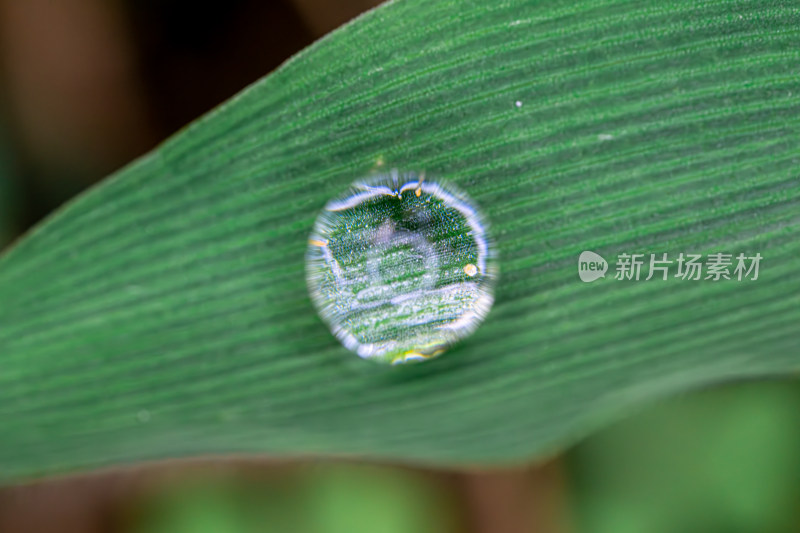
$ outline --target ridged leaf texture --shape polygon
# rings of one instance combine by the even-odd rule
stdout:
[[[709,1],[397,0],[370,12],[335,32],[62,209],[20,241],[0,261],[0,480],[8,482],[146,460],[203,455],[342,456],[449,465],[501,464],[530,460],[555,452],[619,416],[664,396],[726,380],[797,372],[800,363],[800,117],[800,10],[794,1]],[[423,172],[457,184],[479,204],[491,223],[501,269],[494,309],[474,335],[436,360],[408,367],[382,368],[357,359],[331,336],[311,306],[304,278],[304,255],[313,220],[328,199],[342,192],[354,180],[390,168]],[[613,270],[593,284],[579,281],[577,258],[586,249],[613,261],[620,253],[760,253],[763,257],[756,281],[614,280]]]

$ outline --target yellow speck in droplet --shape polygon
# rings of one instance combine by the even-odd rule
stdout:
[[[422,183],[424,182],[425,178],[425,174],[423,171],[419,177],[418,186],[415,191],[415,193],[416,197],[420,197],[422,193]]]
[[[464,273],[468,276],[472,277],[475,276],[478,272],[478,268],[473,264],[467,264],[463,269]]]
[[[324,247],[328,245],[328,241],[327,240],[309,239],[309,244],[320,247]]]

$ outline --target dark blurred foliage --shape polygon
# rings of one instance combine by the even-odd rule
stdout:
[[[392,532],[695,533],[777,533],[799,531],[800,505],[800,389],[793,383],[736,385],[667,402],[601,432],[546,464],[497,470],[448,471],[317,461],[290,462],[226,460],[150,465],[0,489],[0,533],[99,533]],[[161,142],[166,137],[275,68],[306,45],[375,4],[376,0],[230,0],[222,3],[179,0],[0,0],[0,249],[73,196]]]
[[[128,0],[124,8],[131,22],[132,36],[140,56],[140,70],[146,95],[161,136],[174,131],[277,67],[290,56],[310,43],[317,37],[289,0],[234,0],[206,3],[187,0]]]
[[[4,143],[15,155],[15,172],[4,172],[4,181],[14,181],[19,226],[27,228],[80,191],[155,146],[158,142],[269,72],[329,30],[378,2],[360,0],[334,2],[311,0],[230,0],[226,2],[200,2],[185,0],[0,0],[0,122],[9,133]],[[326,25],[312,14],[327,12]]]

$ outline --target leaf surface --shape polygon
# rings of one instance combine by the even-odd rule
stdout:
[[[440,464],[496,464],[544,456],[649,400],[727,379],[796,372],[800,362],[800,181],[800,13],[794,3],[775,1],[556,1],[400,0],[380,7],[330,35],[52,216],[0,260],[0,479],[4,482],[144,460],[212,454],[343,455]],[[404,368],[377,368],[345,351],[321,323],[310,302],[304,280],[304,252],[313,220],[328,199],[380,166],[424,172],[455,183],[477,201],[492,224],[501,270],[493,312],[473,336],[437,360]],[[679,253],[762,254],[758,280],[688,281],[674,278],[631,281],[614,280],[613,266],[620,253],[667,254],[675,260]],[[583,284],[578,277],[578,255],[585,250],[597,251],[613,265],[606,278]]]

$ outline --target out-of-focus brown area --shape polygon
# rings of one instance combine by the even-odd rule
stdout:
[[[143,92],[143,86],[136,70],[135,53],[130,33],[120,11],[111,4],[100,0],[72,0],[68,2],[54,2],[50,0],[27,0],[23,2],[4,0],[0,5],[0,42],[9,115],[19,135],[19,142],[31,161],[35,161],[42,171],[56,177],[64,168],[73,170],[72,175],[78,180],[110,170],[151,146],[155,136]]]
[[[189,494],[190,514],[203,515],[203,502],[213,497],[212,507],[228,507],[225,500],[232,497],[243,501],[234,513],[244,514],[237,528],[237,519],[227,520],[220,533],[244,531],[341,531],[317,520],[312,515],[330,515],[320,500],[316,486],[325,484],[330,470],[344,470],[345,477],[333,475],[333,491],[352,492],[363,500],[365,492],[386,492],[390,499],[400,494],[380,480],[397,476],[413,483],[409,492],[424,505],[409,505],[401,500],[388,502],[403,512],[417,510],[419,515],[408,520],[408,524],[420,523],[407,531],[447,533],[567,532],[562,468],[558,461],[538,467],[462,472],[341,463],[315,462],[284,462],[264,460],[194,460],[169,462],[39,482],[23,486],[0,489],[0,531],[32,533],[58,532],[73,533],[160,532],[164,526],[163,507],[177,507],[174,495]],[[397,527],[381,528],[382,505],[379,499],[362,503],[376,507],[375,531],[399,531]],[[247,499],[256,499],[252,507],[265,509],[263,520],[248,518]],[[373,531],[367,514],[357,519],[358,531]],[[275,521],[280,515],[290,515],[280,528]],[[360,478],[361,487],[354,487],[350,478]],[[180,519],[180,531],[186,531],[186,519]],[[217,531],[212,524],[201,531]],[[213,508],[213,514],[231,515]],[[277,500],[280,512],[276,513],[274,507]]]
[[[306,24],[316,34],[326,34],[351,19],[354,15],[368,10],[381,3],[374,0],[348,0],[332,1],[310,0],[293,0],[294,5],[303,18]]]
[[[531,532],[555,532],[564,533],[572,530],[569,523],[569,511],[566,499],[566,481],[561,461],[556,460],[535,467],[489,470],[482,472],[464,473],[461,479],[467,499],[470,519],[474,531],[479,532],[508,533]]]
[[[280,65],[293,54],[336,27],[380,2],[376,0],[268,0],[230,0],[226,2],[197,2],[189,0],[0,0],[0,125],[11,132],[24,226],[30,225],[91,184],[145,152],[172,133]]]
[[[101,0],[72,0],[61,2],[46,0],[1,0],[0,5],[0,66],[2,74],[2,116],[7,117],[17,163],[20,209],[25,216],[25,225],[33,223],[85,187],[154,145],[159,138],[144,92],[144,81],[139,75],[136,49],[121,5]]]

